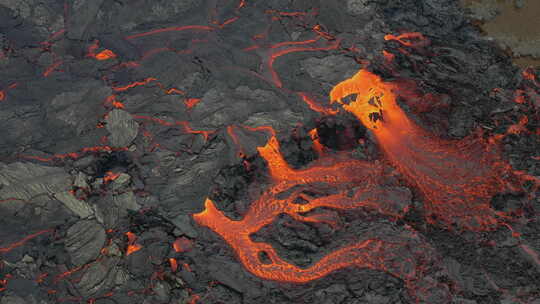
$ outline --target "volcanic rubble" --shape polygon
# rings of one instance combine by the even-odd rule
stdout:
[[[75,303],[107,304],[112,303],[435,303],[540,303],[540,202],[538,188],[540,177],[540,72],[516,67],[506,52],[480,33],[457,0],[264,0],[74,0],[0,0],[0,304]],[[412,123],[450,144],[477,138],[500,152],[500,160],[484,164],[508,164],[497,172],[515,186],[490,192],[482,210],[467,201],[456,215],[430,201],[420,176],[414,177],[397,164],[418,157],[421,167],[424,148],[392,158],[378,130],[363,123],[345,106],[356,98],[349,96],[339,103],[330,103],[330,93],[339,83],[354,76],[361,69],[383,82],[400,88],[396,101]],[[374,124],[386,124],[384,111],[370,115]],[[468,176],[449,176],[448,184],[456,185]],[[264,247],[255,263],[247,255]],[[463,148],[476,154],[473,160],[486,151]],[[415,171],[434,177],[427,167]],[[307,209],[313,202],[322,202],[319,208]]]

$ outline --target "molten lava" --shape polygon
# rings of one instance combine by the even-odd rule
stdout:
[[[126,251],[126,256],[130,256],[129,255],[142,249],[142,245],[136,243],[137,237],[134,233],[130,232],[126,232],[126,235],[128,239],[128,245]]]
[[[95,58],[100,61],[111,59],[116,57],[116,54],[110,50],[106,49],[95,55]]]
[[[422,47],[427,45],[431,42],[421,33],[417,32],[414,32],[410,33],[404,33],[400,35],[396,36],[391,34],[385,35],[384,39],[387,41],[392,40],[398,41],[400,43],[405,46],[412,47]]]
[[[302,283],[323,277],[336,270],[351,266],[381,270],[404,280],[409,289],[417,299],[428,297],[429,289],[447,293],[446,287],[438,288],[425,277],[434,263],[433,249],[415,236],[400,235],[399,241],[390,242],[375,238],[366,238],[332,252],[307,268],[301,268],[282,259],[270,244],[252,241],[250,235],[273,222],[278,215],[286,214],[298,221],[330,224],[334,229],[338,225],[322,213],[309,214],[313,210],[320,207],[344,210],[362,208],[372,209],[391,218],[401,218],[408,208],[399,203],[412,197],[407,189],[384,186],[387,174],[382,163],[355,160],[345,153],[324,154],[315,130],[310,133],[321,158],[305,168],[297,170],[290,167],[281,154],[275,132],[270,127],[261,127],[257,130],[270,131],[271,137],[265,146],[258,148],[258,152],[267,163],[271,184],[252,204],[241,220],[231,220],[216,208],[212,200],[206,198],[204,211],[192,216],[198,224],[209,228],[218,234],[231,246],[246,269],[261,278],[285,282]],[[411,120],[396,101],[400,92],[407,97],[411,90],[400,83],[385,82],[367,70],[361,70],[357,74],[335,86],[330,94],[331,101],[340,103],[343,108],[355,116],[372,132],[388,163],[398,171],[407,183],[415,188],[424,199],[427,221],[450,229],[456,227],[478,231],[494,229],[503,226],[511,228],[505,221],[509,218],[506,214],[493,210],[490,206],[491,197],[500,192],[519,189],[510,182],[517,177],[527,180],[529,176],[512,171],[509,165],[503,161],[493,140],[472,137],[454,141],[437,138]],[[387,39],[422,39],[417,34],[410,37],[387,37]],[[356,95],[349,104],[344,101],[349,95]],[[317,195],[311,196],[304,194],[306,190]]]
[[[460,141],[452,140],[443,140],[435,137],[412,121],[399,106],[396,100],[400,87],[396,84],[383,82],[379,77],[365,70],[361,70],[355,76],[340,83],[330,93],[331,100],[342,103],[343,108],[353,114],[367,127],[372,131],[389,162],[400,171],[409,183],[417,188],[425,199],[425,206],[428,212],[427,220],[432,223],[437,222],[450,228],[453,223],[463,228],[478,230],[493,229],[499,222],[496,216],[501,216],[490,207],[490,200],[497,193],[508,189],[509,183],[508,179],[509,167],[500,157],[496,148],[480,139],[468,138]],[[359,94],[350,104],[343,104],[341,100],[350,94]]]
[[[287,282],[302,283],[323,277],[336,270],[352,266],[376,269],[387,272],[406,281],[410,288],[430,283],[422,282],[425,265],[419,265],[431,259],[428,246],[415,239],[407,239],[403,237],[403,242],[388,242],[378,239],[366,239],[334,251],[308,268],[300,268],[280,258],[274,248],[268,244],[252,241],[250,235],[271,223],[279,214],[287,214],[298,221],[317,223],[327,223],[335,228],[336,224],[321,213],[310,215],[309,212],[320,207],[343,209],[368,208],[396,218],[401,217],[407,210],[398,204],[411,194],[404,188],[388,188],[381,186],[386,178],[382,165],[344,158],[343,156],[327,157],[315,162],[308,168],[297,170],[292,169],[281,155],[277,138],[273,135],[265,146],[258,148],[259,153],[267,162],[273,183],[257,200],[253,202],[241,221],[233,221],[222,214],[210,199],[206,199],[204,211],[193,215],[196,222],[213,230],[229,243],[244,266],[252,273],[262,278]],[[320,185],[331,185],[338,191],[326,196],[312,198],[301,190],[320,191]],[[287,197],[280,197],[283,192],[297,185],[304,185],[304,189],[296,189]],[[413,248],[421,248],[426,254],[415,252],[409,248],[409,241],[420,243]],[[294,203],[298,197],[308,202],[303,204]],[[348,191],[356,185],[352,194]],[[270,262],[263,260],[265,254]],[[418,260],[418,254],[423,256]]]

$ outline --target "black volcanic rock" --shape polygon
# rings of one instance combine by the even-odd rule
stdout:
[[[76,223],[67,230],[67,237],[65,241],[65,247],[71,258],[71,262],[76,266],[82,266],[96,259],[105,243],[106,236],[103,227],[93,220],[84,220]]]

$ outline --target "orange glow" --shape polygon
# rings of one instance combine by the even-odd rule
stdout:
[[[313,142],[313,148],[319,157],[323,156],[324,154],[324,147],[320,142],[318,134],[317,129],[312,129],[309,133],[310,136]]]
[[[400,43],[405,46],[412,47],[420,47],[424,46],[429,45],[430,41],[422,34],[418,32],[413,32],[409,33],[404,33],[400,35],[397,36],[389,34],[384,36],[384,39],[388,41],[390,40],[394,40],[399,42]]]
[[[177,260],[173,258],[169,258],[169,261],[171,269],[172,272],[176,272],[178,268],[178,265]]]
[[[102,61],[102,60],[106,60],[110,59],[115,58],[117,57],[115,53],[108,49],[106,49],[97,54],[95,56],[96,59]]]
[[[270,181],[267,189],[257,196],[240,220],[232,220],[223,214],[208,197],[204,203],[204,210],[192,216],[199,225],[212,229],[231,246],[240,261],[248,271],[260,278],[284,282],[303,283],[323,277],[332,272],[348,267],[370,268],[386,272],[404,280],[410,291],[431,289],[423,279],[434,258],[427,243],[403,236],[401,241],[389,242],[373,238],[366,238],[337,249],[306,268],[301,268],[282,259],[270,244],[252,241],[250,235],[273,222],[278,215],[286,214],[298,221],[327,224],[334,228],[340,226],[334,220],[320,213],[310,214],[313,210],[321,207],[341,210],[370,209],[394,219],[402,218],[408,207],[397,205],[398,201],[410,194],[384,186],[389,170],[383,163],[390,163],[409,186],[414,187],[423,199],[427,222],[449,229],[467,229],[475,231],[488,231],[504,226],[514,230],[506,222],[512,219],[508,214],[491,209],[490,202],[493,196],[500,192],[519,189],[518,182],[531,181],[540,186],[540,179],[513,170],[500,156],[498,141],[502,136],[485,140],[476,135],[460,140],[449,140],[438,138],[411,120],[398,104],[398,96],[406,99],[414,96],[411,82],[385,82],[378,76],[366,70],[360,70],[357,74],[335,86],[330,93],[330,101],[338,103],[345,110],[353,114],[374,136],[387,162],[368,162],[357,160],[344,153],[325,155],[315,129],[309,132],[320,158],[302,169],[293,169],[283,157],[275,131],[270,127],[245,128],[252,131],[268,131],[270,136],[267,144],[256,149],[267,164]],[[421,33],[410,33],[397,36],[387,35],[385,40],[396,40],[407,46],[417,47],[429,42]],[[333,187],[332,194],[324,196],[305,195],[304,190],[316,190],[319,185]],[[528,122],[524,116],[517,125],[510,127],[509,133],[522,132]],[[304,93],[299,94],[308,105],[315,104],[322,114],[329,110],[314,103]],[[274,58],[293,49],[283,49],[271,55],[270,68]],[[420,96],[436,103],[436,95]],[[351,102],[343,102],[344,98],[355,95]],[[232,128],[227,130],[237,145]],[[276,85],[280,86],[279,78],[274,78]]]
[[[201,299],[200,295],[195,294],[193,295],[192,295],[189,301],[189,304],[195,304]]]
[[[327,40],[333,40],[336,38],[330,34],[326,31],[318,24],[312,28],[315,33],[321,37],[322,37]]]
[[[189,26],[171,27],[154,30],[147,32],[131,35],[125,37],[126,40],[129,40],[138,38],[157,34],[166,32],[177,31],[193,30],[204,31],[210,31],[215,30],[211,27],[207,26],[191,25],[187,25]]]
[[[526,126],[528,122],[528,118],[527,116],[523,116],[518,123],[512,125],[508,128],[507,132],[511,134],[519,134],[523,132],[527,132]]]
[[[178,253],[189,251],[191,250],[192,246],[192,242],[188,239],[184,237],[183,237],[176,239],[174,243],[173,244],[173,249]]]
[[[171,94],[177,94],[181,95],[185,94],[185,92],[181,90],[175,88],[171,88],[167,90],[166,89],[165,93],[170,95]]]
[[[180,121],[182,122],[177,122],[178,125],[182,125],[184,127],[184,131],[187,133],[194,134],[201,134],[204,138],[207,141],[210,135],[214,133],[214,131],[210,131],[196,130],[192,129],[188,122],[186,121]]]
[[[182,252],[183,250],[182,251],[182,246],[180,244],[180,239],[176,239],[176,241],[174,241],[173,245],[174,251],[178,252]]]
[[[39,285],[39,283],[43,283],[45,278],[48,276],[48,273],[42,273],[44,274],[40,274],[35,280],[35,283],[36,281]]]
[[[323,106],[318,102],[305,93],[301,92],[297,93],[308,106],[314,111],[320,113],[324,115],[334,115],[338,113],[338,110],[334,110]]]
[[[532,81],[535,85],[540,87],[540,84],[539,84],[533,71],[531,68],[527,68],[529,69],[525,69],[522,73],[523,78],[528,80]]]
[[[188,98],[184,100],[184,103],[188,109],[191,109],[198,104],[201,100],[200,98]]]
[[[279,143],[273,135],[266,145],[258,148],[260,155],[266,160],[273,183],[252,204],[242,220],[234,221],[223,215],[209,198],[205,200],[205,208],[202,212],[192,215],[196,222],[211,229],[217,233],[232,246],[243,265],[252,273],[262,278],[287,282],[301,283],[320,278],[336,270],[351,266],[364,267],[382,270],[407,280],[418,275],[393,268],[389,262],[393,251],[405,245],[400,243],[388,244],[376,239],[368,239],[339,249],[324,257],[308,268],[301,268],[282,260],[270,244],[252,241],[250,235],[270,223],[279,215],[285,213],[300,221],[315,223],[326,223],[334,227],[337,224],[321,215],[304,215],[312,210],[322,207],[340,209],[369,208],[393,217],[401,217],[404,211],[397,207],[391,197],[397,193],[390,193],[380,186],[380,179],[384,177],[382,165],[343,158],[334,158],[328,157],[317,161],[307,168],[298,170],[292,169],[286,162],[279,151]],[[327,184],[336,187],[337,193],[328,196],[315,198],[304,194],[300,189],[295,191],[288,197],[279,199],[276,195],[298,184],[310,185]],[[355,194],[349,197],[347,189],[351,185],[360,185]],[[265,252],[271,263],[264,263],[259,256]],[[298,197],[308,201],[304,204],[298,204],[294,202]]]
[[[103,179],[103,182],[106,183],[113,181],[119,177],[120,175],[120,173],[116,173],[109,171],[107,171]]]
[[[342,104],[343,108],[356,116],[375,136],[386,157],[412,185],[416,186],[425,198],[428,222],[442,224],[449,228],[455,223],[460,227],[475,230],[486,230],[495,228],[501,221],[497,218],[505,215],[495,212],[490,206],[490,199],[497,193],[505,190],[511,181],[503,179],[509,172],[509,166],[500,158],[497,147],[489,145],[480,139],[469,138],[459,141],[442,140],[433,136],[414,123],[397,104],[396,99],[401,87],[393,83],[385,83],[377,76],[365,70],[361,70],[355,76],[340,83],[330,93],[331,100],[341,103],[341,99],[351,94],[358,94],[358,98],[349,104]]]
[[[118,87],[114,87],[112,88],[113,90],[118,92],[121,91],[125,91],[132,88],[139,86],[145,85],[153,81],[157,81],[157,79],[152,77],[148,77],[142,81],[137,81],[124,86]]]
[[[142,245],[135,243],[137,238],[137,237],[134,233],[130,232],[126,232],[126,235],[128,239],[128,245],[126,251],[126,256],[128,256],[133,253],[139,251],[142,247]]]
[[[239,146],[239,141],[235,133],[234,132],[234,127],[235,126],[231,125],[227,127],[227,132],[228,134],[231,138],[236,146]]]
[[[47,77],[55,71],[56,71],[59,66],[64,62],[60,61],[56,61],[48,67],[46,69],[43,73],[43,76],[46,77]]]
[[[265,13],[268,14],[281,16],[286,17],[302,17],[308,15],[308,13],[306,12],[285,12],[274,10],[266,10]]]
[[[113,101],[112,104],[114,108],[121,109],[125,108],[124,104],[120,102],[116,101]]]
[[[230,18],[226,20],[222,23],[216,22],[218,21],[212,22],[215,24],[220,28],[222,28],[229,24],[230,24],[238,20],[240,18],[237,16]]]
[[[192,270],[190,266],[188,265],[190,264],[185,263],[184,262],[182,266],[187,270],[187,271],[192,272]]]
[[[6,274],[4,278],[5,279],[0,279],[0,292],[1,292],[7,289],[8,279],[9,279],[13,276],[10,274]]]
[[[382,51],[383,55],[388,62],[392,62],[395,58],[395,55],[391,53],[384,50]]]
[[[106,106],[111,106],[115,108],[122,109],[125,107],[123,103],[122,103],[117,100],[116,99],[116,95],[111,95],[106,98],[105,103]]]
[[[66,32],[66,29],[61,29],[56,32],[50,35],[48,39],[47,40],[49,41],[54,40],[58,38]]]
[[[128,239],[128,243],[134,243],[137,238],[137,237],[134,233],[130,232],[126,232],[126,235]]]
[[[525,92],[526,91],[520,90],[518,89],[517,91],[516,89],[514,101],[519,104],[523,104],[526,103]]]
[[[67,158],[76,159],[83,156],[87,153],[91,152],[95,153],[100,152],[125,151],[129,148],[124,147],[118,148],[112,148],[109,146],[97,146],[93,147],[86,147],[81,149],[80,152],[73,152],[61,154],[56,154],[51,157],[47,157],[47,158],[35,156],[21,155],[21,158],[30,159],[46,162],[49,162],[55,160],[62,160]]]
[[[139,244],[133,244],[135,245],[130,245],[127,247],[126,254],[128,256],[133,253],[140,250],[143,247]]]
[[[107,105],[112,106],[115,101],[116,103],[116,97],[115,95],[111,95],[107,97],[105,101],[105,105]]]
[[[73,268],[62,273],[55,277],[54,282],[54,283],[58,283],[61,280],[83,269],[85,269],[91,266],[92,264],[93,263],[89,263],[87,264]]]
[[[0,101],[1,101],[5,100],[7,92],[10,89],[12,89],[18,86],[18,83],[14,83],[10,84],[7,88],[8,89],[3,90],[0,90]]]
[[[339,45],[339,41],[333,41],[332,43],[328,43],[327,46],[301,47],[297,47],[283,48],[293,45],[302,45],[313,44],[320,40],[319,38],[302,41],[291,41],[278,43],[274,45],[270,46],[271,51],[269,56],[265,58],[272,80],[277,87],[282,87],[282,83],[276,71],[274,70],[273,65],[276,59],[282,56],[287,54],[296,52],[315,51],[319,51],[336,49]]]
[[[49,233],[53,231],[52,229],[47,229],[49,230],[42,230],[27,236],[21,240],[17,242],[11,244],[6,247],[0,247],[0,253],[3,254],[8,252],[18,247],[22,246],[27,242],[32,239],[44,234]]]
[[[106,49],[96,54],[96,51],[99,47],[99,42],[100,41],[96,40],[88,47],[88,52],[86,56],[89,57],[93,58],[100,61],[116,58],[117,56],[114,52],[108,49]]]

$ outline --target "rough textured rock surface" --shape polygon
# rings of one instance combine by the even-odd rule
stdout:
[[[108,113],[107,117],[105,120],[107,129],[110,133],[109,141],[112,147],[124,147],[129,145],[137,135],[138,131],[138,124],[133,119],[131,115],[127,111],[116,109]]]
[[[101,249],[105,243],[106,237],[103,227],[93,220],[84,220],[76,223],[67,230],[67,236],[65,240],[65,247],[70,256],[72,263],[76,266],[82,266],[97,258]]]

